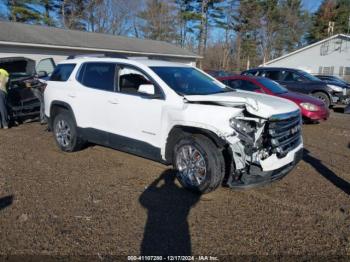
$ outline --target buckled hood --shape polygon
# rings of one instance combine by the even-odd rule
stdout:
[[[235,107],[244,106],[248,112],[254,115],[264,118],[269,118],[274,115],[288,113],[295,111],[300,109],[294,103],[282,98],[280,98],[263,94],[258,94],[250,92],[240,91],[234,92],[228,92],[210,95],[187,95],[183,97],[189,102],[200,103],[215,103],[219,105],[231,107]]]

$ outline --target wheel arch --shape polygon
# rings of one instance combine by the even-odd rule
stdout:
[[[186,126],[181,125],[177,125],[173,127],[172,127],[171,131],[170,131],[166,141],[165,152],[165,158],[167,163],[172,163],[173,155],[173,149],[175,145],[179,140],[182,136],[189,135],[194,135],[199,134],[203,135],[207,137],[220,149],[224,149],[228,143],[227,141],[220,137],[212,131],[203,128]]]
[[[311,92],[312,95],[316,93],[322,93],[326,95],[327,95],[328,98],[330,102],[330,106],[331,105],[333,104],[333,100],[331,95],[330,93],[326,91],[321,89],[322,90],[318,89],[316,89]]]
[[[76,121],[74,113],[71,107],[68,103],[56,100],[51,103],[50,110],[50,117],[48,122],[49,126],[49,129],[52,130],[54,118],[57,114],[63,111],[66,111],[70,113],[76,125]]]

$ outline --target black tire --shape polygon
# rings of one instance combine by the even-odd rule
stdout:
[[[329,108],[331,104],[330,101],[330,99],[326,93],[322,92],[317,92],[313,93],[313,95],[314,97],[319,99],[323,101],[325,104],[327,109],[328,108]]]
[[[53,132],[55,140],[57,145],[62,151],[67,152],[73,152],[81,150],[84,146],[85,145],[85,141],[79,137],[78,133],[77,132],[77,127],[73,118],[69,112],[65,111],[62,111],[55,116],[54,115],[53,126]],[[69,129],[69,139],[65,139],[67,143],[62,142],[62,136],[59,135],[59,129],[60,129],[59,125],[62,125],[63,122]]]
[[[208,193],[215,190],[219,185],[221,185],[225,175],[225,163],[224,158],[222,153],[219,149],[210,139],[205,136],[201,135],[188,135],[180,139],[175,145],[173,153],[173,165],[176,170],[177,178],[183,187],[192,191],[199,193]],[[177,158],[184,146],[186,147],[189,146],[196,149],[200,154],[205,161],[206,172],[202,182],[198,185],[194,185],[189,182],[189,176],[185,177],[179,170],[179,166],[177,162]]]

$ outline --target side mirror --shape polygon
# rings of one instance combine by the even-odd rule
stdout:
[[[143,84],[139,86],[138,91],[140,93],[153,96],[154,94],[155,96],[155,89],[154,85],[150,84]]]
[[[38,78],[41,78],[48,77],[48,73],[45,71],[39,71],[37,74]]]

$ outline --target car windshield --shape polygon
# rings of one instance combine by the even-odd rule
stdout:
[[[321,81],[320,79],[304,71],[300,70],[298,70],[299,73],[308,80],[313,81]]]
[[[171,88],[176,92],[182,95],[207,95],[226,92],[233,91],[233,89],[229,88],[224,85],[217,82],[211,78],[199,71],[194,68],[190,67],[151,67],[152,70]]]
[[[288,90],[280,85],[276,82],[266,78],[260,78],[256,80],[263,85],[273,93],[276,94],[280,94],[287,93],[288,91]]]

